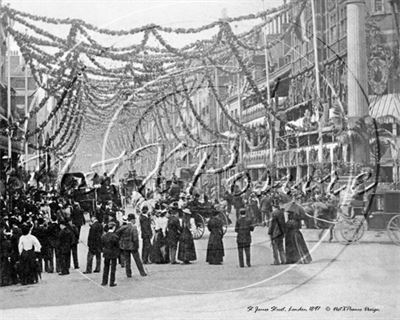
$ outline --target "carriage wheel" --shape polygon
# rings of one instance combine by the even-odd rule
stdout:
[[[400,245],[400,215],[395,215],[397,216],[392,217],[389,222],[387,226],[387,230],[389,237],[395,245]]]
[[[200,214],[196,213],[193,214],[194,221],[195,219],[196,229],[191,231],[194,239],[196,240],[200,239],[203,235],[205,231],[205,223],[204,219]]]
[[[222,221],[223,225],[223,234],[226,234],[228,227],[228,219],[225,213],[221,212],[220,212],[218,216],[221,221]]]
[[[364,234],[367,228],[366,222],[363,216],[358,218],[351,219],[346,219],[341,221],[336,224],[335,229],[340,232],[341,239],[338,241],[344,244],[349,244],[354,243],[360,240]]]

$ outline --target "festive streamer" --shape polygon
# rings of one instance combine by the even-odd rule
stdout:
[[[242,195],[244,193],[250,188],[251,184],[251,179],[250,174],[246,171],[242,171],[229,178],[227,181],[231,195],[235,197]],[[245,185],[240,191],[236,192],[235,191],[236,182],[243,178],[245,178],[246,183]]]
[[[238,147],[239,141],[238,137],[237,137],[232,145],[231,150],[231,156],[229,161],[223,167],[215,169],[210,169],[206,171],[206,174],[219,174],[227,171],[233,169],[236,165],[238,161],[239,155],[239,149]]]
[[[125,149],[119,156],[114,158],[108,159],[93,163],[91,166],[92,170],[93,169],[101,165],[104,167],[106,165],[112,163],[116,161],[119,161],[124,158],[125,155],[126,157],[127,152]]]
[[[72,156],[68,158],[65,164],[58,174],[57,176],[56,183],[56,190],[59,191],[61,190],[61,182],[62,178],[69,170],[72,166],[75,160],[76,156],[76,154],[73,154]]]
[[[182,86],[184,95],[188,106],[194,116],[196,120],[201,126],[203,128],[208,132],[212,134],[213,136],[226,139],[227,137],[215,130],[213,130],[207,126],[201,118],[201,117],[197,112],[188,93],[188,92],[184,83],[184,79],[182,79]]]
[[[139,192],[142,193],[142,192],[145,187],[145,186],[147,183],[151,178],[153,176],[158,172],[159,172],[159,169],[162,163],[162,159],[165,151],[165,146],[164,144],[160,144],[158,148],[158,151],[156,163],[155,167],[148,175],[143,181],[140,187],[139,188]]]
[[[335,196],[337,195],[343,190],[347,188],[346,184],[342,186],[337,189],[334,189],[335,184],[336,184],[339,179],[339,178],[338,174],[336,170],[332,170],[330,177],[330,181],[327,188],[327,193]]]
[[[160,165],[156,174],[156,182],[155,187],[158,188],[160,187],[161,182],[162,170],[164,166],[171,157],[177,152],[181,150],[186,147],[186,144],[182,142],[183,143],[179,143],[175,148],[171,150],[163,160]]]
[[[1,7],[9,17],[15,20],[18,17],[23,17],[35,21],[49,23],[58,25],[59,24],[75,24],[85,28],[96,32],[114,36],[118,36],[131,35],[143,32],[147,30],[157,30],[169,33],[186,34],[199,33],[213,28],[219,25],[220,21],[212,22],[206,25],[196,28],[176,28],[164,27],[154,24],[148,24],[148,25],[128,30],[122,30],[116,31],[103,28],[99,28],[82,20],[69,18],[63,19],[52,18],[30,14],[13,9],[8,6],[3,6]],[[235,23],[246,20],[265,19],[265,17],[293,8],[296,4],[304,2],[304,1],[292,1],[289,3],[254,14],[249,14],[236,17],[229,17],[223,19],[227,23]]]
[[[211,156],[211,153],[205,153],[202,158],[197,167],[192,178],[192,180],[189,185],[186,191],[187,194],[192,195],[193,193],[194,188],[203,173],[204,169],[208,162]]]

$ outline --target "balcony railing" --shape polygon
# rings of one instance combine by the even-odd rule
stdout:
[[[269,149],[262,149],[264,150],[252,151],[244,153],[243,158],[243,160],[246,166],[259,165],[264,165],[268,163],[269,159]]]
[[[263,104],[261,103],[255,104],[257,105],[252,106],[245,110],[243,110],[242,115],[243,121],[244,123],[249,122],[256,119],[261,118],[265,116],[265,108]]]

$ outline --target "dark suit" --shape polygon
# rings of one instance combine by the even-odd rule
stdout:
[[[284,216],[283,210],[275,210],[272,212],[271,223],[268,229],[268,233],[270,236],[273,250],[274,264],[285,264],[286,260],[283,244],[284,235],[286,230],[286,226]]]
[[[60,229],[57,223],[50,222],[48,225],[47,232],[48,240],[49,244],[48,253],[49,264],[48,269],[49,273],[52,273],[54,270],[54,257],[55,255],[56,263],[56,272],[60,272],[61,270],[61,264],[59,248],[59,240],[58,236],[60,231]]]
[[[144,270],[143,265],[138,252],[139,245],[138,232],[136,227],[132,223],[128,223],[117,230],[116,234],[118,235],[119,239],[119,244],[120,248],[123,252],[124,259],[127,278],[132,276],[131,263],[130,255],[132,255],[135,261],[137,267],[139,271],[142,276],[146,275]]]
[[[73,224],[66,227],[71,231],[73,238],[71,249],[71,251],[73,259],[74,267],[75,269],[79,268],[78,255],[78,251],[79,235],[79,231],[77,227]]]
[[[151,218],[146,215],[141,214],[140,216],[141,236],[143,241],[142,244],[142,259],[143,263],[148,263],[149,261],[149,257],[151,249],[152,228],[151,227]]]
[[[61,274],[69,274],[70,262],[71,248],[73,241],[73,235],[71,231],[67,228],[65,228],[60,231],[59,236],[59,246],[60,254],[61,270]]]
[[[102,283],[105,286],[108,282],[108,276],[110,272],[110,265],[111,263],[110,285],[115,284],[115,275],[116,269],[117,259],[119,255],[119,240],[118,235],[112,232],[108,232],[102,236],[101,239],[104,261],[104,265]]]
[[[74,205],[71,212],[71,219],[73,224],[77,227],[79,235],[78,238],[79,239],[80,234],[81,226],[85,224],[84,212],[83,211],[78,205]]]
[[[91,226],[89,231],[88,240],[88,248],[87,261],[86,272],[91,274],[92,270],[92,265],[94,256],[96,256],[96,263],[95,272],[100,272],[101,256],[102,247],[101,243],[101,239],[103,232],[103,227],[100,222],[96,221]]]
[[[182,231],[182,228],[179,221],[178,217],[174,216],[170,216],[168,219],[167,230],[167,240],[169,248],[170,258],[170,262],[175,264],[176,260],[176,255],[178,244],[179,238]]]
[[[243,256],[243,251],[245,252],[246,258],[246,262],[247,266],[251,267],[250,258],[251,233],[254,229],[254,227],[249,219],[245,217],[240,217],[238,221],[236,222],[235,231],[237,234],[237,241],[238,251],[239,263],[240,267],[244,267]]]

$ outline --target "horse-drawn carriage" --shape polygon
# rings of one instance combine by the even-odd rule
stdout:
[[[192,215],[195,221],[196,229],[192,231],[194,239],[201,239],[204,234],[206,226],[210,218],[216,213],[218,218],[222,221],[223,225],[223,234],[227,233],[228,223],[229,225],[228,218],[225,213],[216,209],[215,207],[207,205],[207,207],[201,204],[191,208]]]
[[[368,197],[368,201],[362,202],[356,206],[352,205],[350,212],[353,212],[350,216],[342,214],[335,227],[339,232],[344,242],[348,243],[355,242],[361,239],[366,230],[379,231],[387,231],[389,237],[393,243],[400,246],[400,191],[383,191],[370,194]]]
[[[73,173],[65,173],[61,179],[60,188],[60,195],[71,199],[76,202],[78,202],[83,210],[92,213],[96,211],[96,203],[104,204],[112,200],[117,206],[121,206],[121,197],[117,186],[105,181],[99,186],[94,186],[90,187],[87,183],[84,173],[80,172],[75,172]]]
[[[123,181],[120,187],[121,187],[121,192],[125,199],[125,204],[130,203],[131,203],[132,199],[131,198],[133,191],[139,191],[140,188],[144,179],[144,177],[138,176],[132,176],[134,177],[129,177],[123,180]]]

